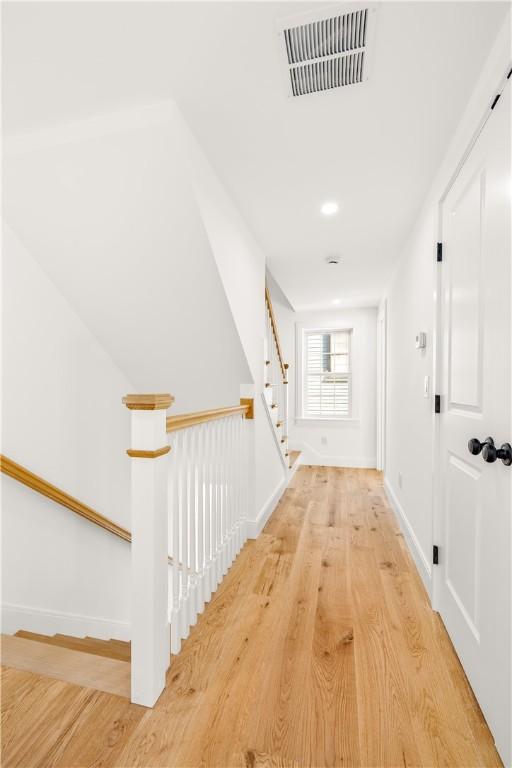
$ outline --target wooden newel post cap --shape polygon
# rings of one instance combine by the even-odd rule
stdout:
[[[284,363],[283,366],[286,370],[287,369],[289,368],[289,364],[288,363]]]
[[[129,410],[159,410],[169,408],[174,401],[174,397],[169,394],[129,394],[122,398],[122,401]]]

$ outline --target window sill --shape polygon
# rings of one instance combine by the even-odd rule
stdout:
[[[297,417],[293,420],[296,426],[325,426],[329,425],[333,426],[352,425],[358,425],[361,421],[357,418],[347,417],[341,418],[305,417]]]

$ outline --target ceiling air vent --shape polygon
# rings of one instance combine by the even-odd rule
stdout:
[[[362,83],[368,78],[370,53],[373,47],[373,30],[375,18],[375,5],[344,7],[335,11],[330,9],[307,19],[303,15],[286,20],[280,24],[280,33],[283,39],[283,47],[286,60],[289,94],[296,97]]]

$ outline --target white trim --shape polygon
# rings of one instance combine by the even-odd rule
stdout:
[[[349,425],[356,425],[360,423],[360,419],[354,418],[327,418],[305,417],[296,417],[294,420],[295,425],[300,426],[322,426],[326,425],[339,426],[344,424]]]
[[[24,630],[45,635],[64,634],[76,637],[84,637],[88,636],[100,639],[115,639],[127,641],[131,640],[131,626],[130,622],[113,621],[103,618],[72,614],[7,603],[3,603],[1,609],[1,618],[2,632],[6,634],[13,634],[19,630]]]
[[[301,451],[301,463],[304,465],[353,468],[376,468],[376,457],[359,457],[322,454],[307,442],[298,443],[294,441],[294,448]]]
[[[380,304],[377,316],[377,407],[376,411],[377,419],[377,469],[385,472],[386,442],[387,381],[387,299],[384,299]]]
[[[354,422],[358,421],[358,399],[355,395],[354,380],[354,362],[353,343],[355,332],[353,324],[348,326],[341,326],[331,322],[323,322],[312,324],[306,321],[296,321],[295,326],[295,358],[296,362],[295,369],[295,421],[302,420],[310,423],[315,421]],[[304,403],[306,386],[305,382],[306,376],[306,357],[305,342],[306,334],[312,332],[326,333],[345,332],[349,334],[349,370],[347,374],[349,381],[349,412],[347,416],[338,417],[304,416]]]
[[[431,595],[432,579],[432,567],[422,548],[408,519],[388,479],[384,478],[384,486],[387,497],[392,508],[395,513],[399,523],[409,550],[412,556],[429,596]]]
[[[252,539],[256,539],[262,531],[265,525],[272,513],[275,509],[283,493],[287,487],[289,478],[287,476],[280,481],[260,510],[255,520],[247,520],[247,538]]]

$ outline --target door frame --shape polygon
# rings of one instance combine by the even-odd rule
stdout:
[[[435,250],[437,243],[433,247],[434,278],[433,315],[433,388],[432,392],[441,396],[441,415],[445,404],[446,393],[443,389],[443,319],[442,274],[443,262],[437,262]],[[509,65],[506,72],[500,79],[497,87],[488,89],[491,95],[487,106],[451,175],[437,204],[437,241],[442,243],[443,227],[443,205],[452,187],[491,115],[496,96],[501,94],[509,82],[508,74],[512,71]],[[432,482],[432,542],[441,548],[441,557],[444,545],[444,529],[442,515],[442,493],[440,456],[441,421],[432,407],[433,438],[432,443],[432,465],[433,469]],[[440,603],[441,575],[439,569],[432,567],[431,604],[433,609],[437,611]],[[509,375],[512,382],[512,368]],[[512,471],[510,480],[512,492]]]
[[[386,465],[386,415],[387,393],[387,299],[383,299],[379,307],[377,315],[377,416],[377,427],[376,432],[377,444],[376,459],[377,469],[385,473]]]

